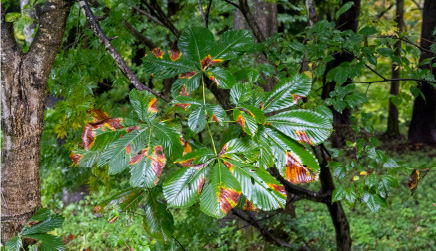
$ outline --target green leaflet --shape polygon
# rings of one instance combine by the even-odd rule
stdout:
[[[124,170],[129,164],[132,153],[134,154],[144,147],[143,145],[147,137],[150,137],[151,131],[150,127],[145,129],[141,129],[135,130],[125,135],[121,138],[116,141],[108,148],[103,153],[97,165],[100,167],[109,164],[109,173],[112,174],[118,173]],[[128,146],[131,146],[131,150],[128,154]]]
[[[216,67],[206,72],[208,78],[213,82],[220,88],[225,89],[231,89],[232,87],[236,82],[236,81],[233,76],[230,72],[224,69]]]
[[[181,58],[174,61],[172,61],[168,53],[164,53],[163,58],[156,57],[153,53],[149,52],[143,60],[143,66],[144,71],[148,73],[153,74],[154,77],[163,79],[173,77],[179,74],[199,70],[195,66],[195,64],[184,57],[183,52]]]
[[[164,184],[163,189],[164,194],[166,199],[169,206],[176,207],[188,207],[194,204],[197,200],[199,196],[202,191],[204,184],[206,180],[205,177],[209,169],[207,166],[200,169],[193,168],[189,167],[184,167],[180,169],[175,172],[168,178]]]
[[[5,246],[6,250],[15,251],[20,251],[23,245],[22,244],[21,237],[19,236],[14,236],[14,237],[10,239],[10,240],[6,242]]]
[[[111,208],[119,207],[121,210],[125,211],[129,210],[130,211],[135,211],[140,203],[143,199],[145,195],[145,190],[138,188],[129,188],[118,193],[113,196],[109,199],[99,203],[95,208],[94,211],[98,212],[102,212],[107,211]]]
[[[224,109],[219,105],[210,104],[206,104],[206,110],[209,118],[223,126],[223,122],[226,116],[226,113]]]
[[[223,33],[221,37],[212,47],[210,54],[212,56],[212,60],[217,59],[227,60],[235,57],[242,52],[244,52],[252,48],[253,44],[253,39],[250,31],[246,30],[230,30]]]
[[[148,234],[152,237],[160,239],[166,241],[171,238],[174,230],[174,221],[171,213],[167,209],[166,205],[157,199],[158,194],[156,189],[152,189],[147,192],[147,197],[144,203],[144,211],[145,217],[143,217],[143,225]]]
[[[282,80],[276,84],[271,92],[267,93],[264,102],[263,107],[263,111],[266,113],[281,110],[288,108],[297,104],[299,98],[307,96],[310,90],[312,83],[311,79],[304,74],[295,74],[290,77]]]
[[[213,45],[214,39],[213,35],[207,28],[199,27],[189,27],[184,29],[178,41],[178,47],[182,53],[182,57],[184,56],[195,63],[200,68],[200,62],[203,58],[207,56],[207,52],[209,48]]]
[[[310,152],[304,148],[304,146],[273,129],[267,128],[263,128],[259,133],[261,141],[264,142],[266,141],[269,147],[264,147],[265,144],[260,146],[266,151],[272,151],[272,154],[275,158],[275,164],[283,176],[285,174],[286,164],[286,151],[290,152],[293,156],[297,156],[298,160],[305,166],[315,174],[320,173],[320,167],[318,162],[314,155]]]
[[[150,102],[155,98],[151,93],[143,91],[139,91],[135,89],[133,89],[129,94],[130,102],[132,106],[132,107],[138,116],[140,120],[144,121],[144,122],[148,121],[152,121],[155,117],[157,112],[152,110],[150,106]]]
[[[206,179],[206,183],[200,196],[200,207],[203,212],[209,215],[214,217],[221,218],[225,216],[229,211],[237,205],[239,197],[241,193],[241,188],[239,183],[233,176],[229,169],[223,164],[219,162],[212,169],[210,173]]]
[[[302,143],[307,143],[313,145],[319,144],[327,139],[330,135],[333,129],[330,120],[326,117],[316,112],[311,111],[307,110],[293,110],[289,111],[283,112],[267,118],[267,124],[273,127],[283,133],[289,137]]]
[[[49,234],[34,234],[30,235],[27,235],[24,237],[33,239],[39,241],[39,245],[38,250],[45,251],[64,251],[65,247],[63,241],[60,237]]]
[[[262,210],[273,210],[279,208],[283,208],[286,204],[286,194],[283,186],[273,177],[266,171],[264,169],[256,168],[246,164],[231,160],[227,160],[228,164],[227,165],[230,169],[235,177],[239,182],[241,186],[243,194],[258,208]]]
[[[201,80],[201,72],[198,72],[197,74],[192,77],[186,78],[178,78],[173,84],[171,88],[171,94],[174,98],[175,97],[179,96],[179,93],[183,85],[187,86],[186,87],[186,91],[190,94],[191,94],[199,87]]]
[[[165,154],[173,160],[179,158],[182,154],[184,149],[182,144],[180,140],[180,135],[178,131],[174,128],[166,125],[164,123],[160,123],[156,121],[155,121],[151,124],[155,133],[156,138],[159,140],[159,144],[162,145]]]
[[[195,133],[198,133],[202,131],[206,125],[207,121],[206,120],[206,112],[203,106],[201,106],[192,111],[188,119],[188,125],[191,130]]]

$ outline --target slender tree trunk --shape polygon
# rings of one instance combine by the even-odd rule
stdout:
[[[420,96],[416,97],[414,104],[412,118],[408,134],[408,141],[411,143],[423,143],[436,144],[436,89],[428,83],[419,83],[418,87],[425,96],[425,100]],[[435,38],[432,34],[436,26],[436,1],[432,0],[425,0],[424,5],[421,38],[421,42],[420,46],[424,49],[429,50],[431,45]],[[430,66],[436,62],[434,58],[431,63],[421,66],[422,69],[430,69],[435,77],[436,75],[436,68]],[[425,51],[421,50],[420,61],[433,57],[434,55]]]
[[[392,103],[390,98],[389,107],[388,120],[387,125],[387,129],[386,134],[390,136],[396,137],[400,135],[399,129],[398,114],[398,108]],[[404,0],[396,0],[396,12],[395,21],[397,22],[398,32],[401,33],[403,29],[403,18]],[[391,81],[390,94],[393,95],[398,95],[399,91],[400,83],[399,81]],[[400,79],[400,70],[399,66],[392,62],[392,70],[391,79]],[[394,44],[395,49],[394,54],[399,58],[401,58],[401,40],[399,40]]]
[[[351,109],[347,108],[342,111],[342,113],[335,110],[331,107],[333,114],[333,125],[334,131],[331,137],[334,146],[342,145],[345,141],[344,138],[350,123]],[[353,0],[353,5],[348,11],[344,13],[338,18],[336,27],[342,31],[350,30],[357,33],[358,24],[358,20],[360,13],[360,0]],[[344,62],[351,62],[354,57],[348,53],[342,53],[334,56],[335,59],[327,64],[326,73],[332,69],[338,66]],[[334,81],[329,83],[325,83],[322,92],[322,98],[324,99],[328,98],[330,93],[334,90],[335,86]],[[342,5],[348,2],[348,0],[342,0]],[[350,79],[346,80],[350,82]]]
[[[71,4],[63,0],[49,0],[45,5],[45,10],[41,12],[39,29],[27,54],[22,53],[15,41],[12,23],[5,23],[4,18],[6,14],[2,9],[1,43],[2,41],[1,56],[1,101],[2,111],[1,126],[3,134],[3,143],[1,165],[1,191],[2,195],[1,206],[1,242],[4,243],[22,229],[26,222],[40,204],[39,168],[41,137],[43,128],[47,81],[51,67],[61,43],[69,10]]]

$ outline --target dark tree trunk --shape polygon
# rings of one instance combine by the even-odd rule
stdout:
[[[22,53],[15,41],[12,23],[4,23],[6,13],[2,10],[1,40],[2,44],[1,53],[1,93],[2,111],[1,126],[3,134],[3,141],[1,171],[2,194],[1,213],[1,242],[4,243],[22,229],[26,222],[40,204],[39,168],[41,137],[43,128],[47,83],[51,67],[61,43],[67,18],[70,8],[70,4],[63,0],[52,0],[45,3],[45,8],[39,18],[40,24],[36,35],[27,54]]]
[[[329,199],[329,201],[325,203],[329,211],[333,224],[335,228],[337,249],[342,251],[351,250],[351,246],[352,242],[350,235],[350,227],[347,218],[340,201],[335,202],[331,203]],[[320,194],[327,194],[331,196],[335,188],[334,181],[329,168],[327,165],[328,164],[324,149],[325,145],[314,146],[313,149],[315,154],[320,164],[321,169],[320,174],[320,179],[321,185]]]
[[[253,32],[257,42],[263,42],[267,38],[274,34],[278,32],[277,5],[276,3],[258,0],[249,1],[251,5],[245,0],[240,0],[239,3],[241,10],[235,8],[234,17],[234,29],[247,29],[251,28]],[[271,91],[276,83],[274,79],[263,76],[266,79],[267,83],[264,87],[265,91]],[[267,59],[264,53],[258,58],[258,63],[267,63]]]
[[[386,134],[393,137],[396,137],[400,135],[399,131],[398,112],[398,108],[392,103],[390,98],[389,107],[388,120],[387,125],[387,129]],[[396,15],[395,20],[398,25],[398,32],[401,33],[403,29],[403,18],[404,0],[396,0]],[[392,62],[392,70],[391,79],[400,79],[400,70],[399,66]],[[390,94],[394,95],[398,95],[399,91],[400,81],[391,81]],[[398,40],[395,44],[395,50],[394,55],[400,58],[401,56],[401,40]]]
[[[341,143],[346,141],[342,139],[346,137],[347,127],[349,126],[343,126],[350,124],[351,109],[347,108],[342,111],[342,113],[335,110],[331,107],[333,114],[333,123],[334,131],[331,137],[333,142],[333,146],[337,146],[343,144]],[[358,18],[360,14],[360,0],[353,0],[353,5],[348,11],[344,13],[338,18],[336,27],[342,31],[350,30],[357,33],[358,23]],[[334,57],[335,59],[327,64],[326,73],[332,69],[338,66],[344,62],[350,62],[354,59],[353,55],[343,52],[345,53],[337,54]],[[322,98],[324,99],[328,98],[330,93],[334,90],[335,86],[335,82],[325,83],[322,92]],[[348,0],[343,0],[342,5],[348,2]],[[350,79],[346,80],[350,82]]]
[[[419,83],[418,87],[425,96],[425,100],[420,96],[416,97],[414,104],[412,118],[408,134],[408,141],[411,143],[423,143],[436,144],[436,89],[428,83]],[[429,50],[431,45],[435,38],[432,34],[436,26],[436,1],[432,0],[426,0],[424,3],[421,39],[421,47],[424,49]],[[434,58],[431,63],[421,66],[422,69],[431,69],[434,76],[436,76],[436,68],[431,68],[431,64],[436,63]],[[433,57],[434,55],[423,50],[421,52],[420,61]]]

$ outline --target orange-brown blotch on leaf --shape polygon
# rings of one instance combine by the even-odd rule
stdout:
[[[157,58],[161,58],[162,60],[164,53],[160,48],[154,48],[153,50],[152,48],[152,52]]]
[[[218,119],[215,115],[216,114],[212,114],[212,121],[214,121],[220,124],[219,120]]]
[[[239,197],[241,193],[239,193],[233,189],[220,187],[220,190],[219,199],[221,203],[221,210],[226,214],[233,208],[236,206],[239,199]]]
[[[153,155],[149,157],[152,161],[152,168],[157,178],[154,183],[155,185],[157,184],[159,180],[166,163],[166,157],[164,153],[163,154],[163,149],[161,145],[157,146],[152,150],[154,150]]]
[[[294,101],[295,104],[297,104],[300,99],[304,98],[304,96],[296,95],[297,94],[292,94]]]
[[[302,132],[302,131],[298,129],[297,131],[296,129],[296,134],[299,139],[300,142],[305,143],[312,145],[314,145],[313,143],[306,133],[307,132]]]
[[[184,78],[189,79],[191,78],[197,74],[196,71],[192,71],[190,72],[182,73],[180,76],[181,79],[186,79]]]
[[[284,186],[282,186],[274,184],[269,184],[270,187],[274,190],[286,196],[286,191]]]
[[[244,128],[245,122],[245,120],[242,115],[239,115],[236,121],[242,128]]]
[[[199,181],[198,188],[198,194],[200,194],[202,190],[206,180],[204,177],[201,177]]]
[[[206,68],[210,67],[219,62],[220,62],[224,61],[221,59],[216,59],[212,60],[211,56],[209,55],[207,56],[201,60],[201,66],[203,70],[208,69]]]
[[[169,50],[170,56],[170,57],[173,62],[180,58],[182,54],[179,50],[171,50],[170,52]]]
[[[149,103],[148,106],[148,110],[151,112],[156,113],[158,111],[157,108],[157,98],[153,98]]]
[[[73,161],[75,165],[79,165],[78,164],[83,156],[84,155],[71,153],[70,157]]]
[[[286,179],[290,182],[295,184],[304,183],[308,183],[316,180],[316,177],[312,175],[306,167],[305,167],[295,158],[288,152],[286,152],[286,169],[285,173]]]

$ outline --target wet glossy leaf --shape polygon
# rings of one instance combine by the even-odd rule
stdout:
[[[206,28],[193,26],[187,28],[183,30],[181,35],[178,41],[178,46],[183,56],[185,56],[190,60],[196,63],[199,68],[200,66],[200,62],[203,58],[207,56],[207,52],[214,42],[214,38],[212,33]]]
[[[203,212],[209,215],[214,217],[221,218],[225,216],[229,211],[237,205],[240,194],[242,193],[240,185],[238,181],[232,174],[228,168],[221,163],[217,163],[212,169],[209,176],[206,179],[206,183],[200,196],[200,207]]]
[[[206,118],[206,114],[205,110],[203,106],[201,106],[199,107],[193,111],[191,113],[188,119],[188,123],[189,127],[194,133],[198,133],[202,131],[205,127],[207,122]]]
[[[287,79],[282,80],[277,84],[274,87],[272,91],[266,94],[264,102],[262,108],[265,113],[276,111],[288,108],[297,104],[298,100],[303,97],[307,96],[310,90],[312,83],[311,79],[304,74],[296,74]]]
[[[212,57],[212,59],[220,59],[225,60],[233,58],[244,52],[248,50],[252,47],[254,42],[250,31],[246,30],[230,30],[223,33],[218,41],[217,40],[211,49],[210,54]]]
[[[307,143],[313,145],[319,144],[327,139],[330,135],[332,131],[332,124],[329,119],[315,112],[306,110],[293,110],[291,111],[283,112],[273,116],[267,118],[267,124],[270,125],[291,138],[298,141],[302,143]]]
[[[236,82],[236,81],[233,76],[230,72],[224,69],[217,67],[207,71],[206,74],[209,79],[220,88],[225,89],[231,89],[232,87]]]
[[[145,217],[143,217],[143,224],[144,228],[151,237],[160,239],[166,241],[171,238],[174,230],[174,222],[172,214],[168,211],[166,205],[157,199],[158,193],[154,190],[150,190],[148,194],[147,198],[144,204],[144,209]]]

